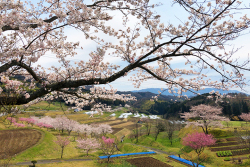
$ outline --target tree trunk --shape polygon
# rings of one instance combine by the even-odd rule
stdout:
[[[61,156],[62,159],[63,155],[64,147],[62,147]]]

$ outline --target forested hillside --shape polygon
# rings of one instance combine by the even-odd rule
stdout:
[[[220,100],[222,101],[216,101],[216,99],[210,99],[206,97],[210,95],[209,94],[205,94],[191,98],[188,100],[174,102],[170,101],[163,100],[153,101],[147,100],[140,103],[140,106],[137,102],[137,105],[131,105],[135,108],[134,109],[144,113],[151,114],[163,115],[165,118],[173,116],[178,117],[179,117],[179,113],[188,112],[191,107],[191,106],[195,106],[201,104],[206,104],[214,106],[221,106],[223,109],[223,114],[231,119],[237,119],[237,117],[234,117],[239,115],[242,113],[247,113],[249,112],[250,102],[249,103],[250,98],[247,95],[239,93],[239,94],[235,93],[231,94],[228,94],[232,97],[230,98],[225,98]]]

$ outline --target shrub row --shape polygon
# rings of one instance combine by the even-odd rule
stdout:
[[[218,151],[217,154],[218,158],[219,157],[232,156],[233,155],[231,151]]]

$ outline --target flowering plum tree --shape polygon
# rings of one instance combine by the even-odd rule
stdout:
[[[193,89],[198,90],[205,86],[227,89],[233,86],[245,86],[244,71],[249,71],[249,64],[248,59],[238,61],[233,54],[236,50],[226,50],[226,44],[234,40],[249,29],[250,20],[244,12],[249,9],[245,7],[247,2],[236,0],[175,0],[174,4],[186,13],[179,25],[171,22],[165,23],[161,20],[161,16],[152,9],[161,4],[153,4],[148,0],[133,1],[129,0],[110,0],[106,1],[100,0],[89,1],[77,0],[72,1],[64,0],[52,0],[28,1],[12,0],[10,1],[1,1],[0,10],[0,41],[1,45],[0,56],[0,71],[1,81],[4,85],[0,92],[4,92],[4,88],[14,90],[18,96],[0,97],[1,104],[11,105],[14,100],[17,105],[24,104],[28,105],[43,100],[49,100],[60,97],[68,103],[72,103],[80,108],[93,102],[99,98],[127,100],[135,99],[129,95],[117,95],[114,89],[107,90],[100,87],[92,87],[89,92],[83,91],[86,85],[99,85],[111,83],[135,70],[137,76],[131,78],[135,87],[139,87],[143,81],[150,79],[156,79],[166,83],[166,89],[173,93],[173,88],[177,88],[180,95],[185,91]],[[69,58],[77,55],[77,51],[83,46],[80,42],[67,40],[66,29],[71,27],[70,31],[77,31],[84,39],[83,41],[96,43],[97,49],[90,52],[88,58],[84,55],[79,61],[74,60],[75,66]],[[58,59],[59,66],[43,67],[40,61],[49,54]],[[212,80],[206,75],[208,68],[221,75],[221,83],[217,80]],[[187,67],[174,69],[172,61],[181,58],[185,61]],[[125,62],[122,66],[107,62],[108,56],[114,56]],[[10,78],[17,75],[22,75],[25,79],[25,84]],[[133,23],[129,22],[130,18],[134,19]],[[102,109],[106,109],[99,105],[95,105]],[[119,18],[114,17],[114,12]],[[115,18],[116,24],[112,24]],[[118,27],[119,21],[122,26]],[[236,11],[240,9],[241,13]]]
[[[60,146],[61,150],[61,159],[63,156],[63,152],[65,148],[70,142],[69,137],[67,137],[57,136],[57,140],[53,141],[56,143]]]
[[[103,152],[108,158],[108,163],[109,161],[109,159],[111,155],[113,155],[116,149],[116,145],[115,144],[114,139],[104,137],[103,135],[102,138],[101,147],[100,147]]]
[[[182,139],[182,143],[184,146],[188,146],[195,150],[196,153],[198,157],[195,165],[193,161],[193,163],[194,167],[198,167],[200,162],[200,156],[202,152],[203,152],[205,147],[215,144],[216,140],[216,138],[215,140],[211,134],[209,134],[209,135],[202,132],[201,133],[197,132],[196,132],[192,134],[189,134],[185,137]]]
[[[86,139],[75,140],[79,143],[78,144],[77,147],[81,149],[83,149],[87,151],[87,155],[88,157],[88,153],[90,149],[95,149],[100,147],[100,143],[96,140],[98,139],[88,138]]]
[[[186,112],[181,114],[182,115],[181,118],[188,120],[192,118],[199,119],[188,123],[188,126],[192,124],[201,127],[204,133],[208,134],[208,127],[211,126],[222,126],[221,122],[219,121],[228,121],[229,119],[219,115],[222,114],[222,108],[212,106],[201,104],[200,105],[191,107],[190,112]]]

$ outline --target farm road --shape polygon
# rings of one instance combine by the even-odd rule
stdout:
[[[48,163],[61,162],[65,162],[80,161],[90,161],[93,159],[71,159],[63,160],[58,159],[54,160],[37,160],[37,164],[44,164]],[[175,153],[170,154],[172,153],[169,152],[166,152],[158,149],[146,146],[135,144],[131,143],[131,145],[133,145],[143,147],[156,152],[157,153],[171,155]],[[20,165],[31,165],[33,164],[29,161],[30,162],[23,162],[14,164],[11,166]]]
[[[90,161],[93,159],[71,159],[63,160],[57,159],[55,160],[37,160],[37,163],[35,164],[45,164],[50,163],[61,162],[65,162],[80,161]],[[11,166],[22,165],[31,165],[33,164],[29,161],[30,162],[22,162],[11,165]]]

